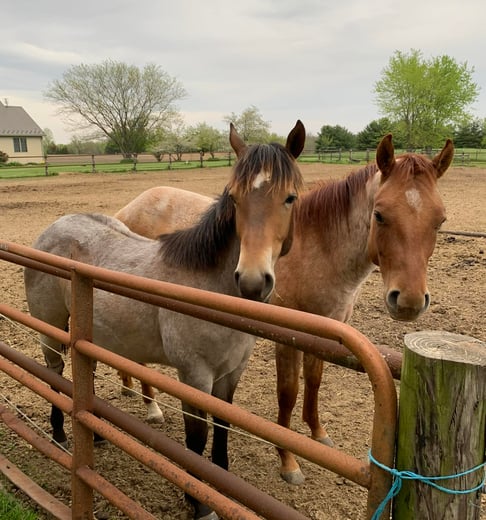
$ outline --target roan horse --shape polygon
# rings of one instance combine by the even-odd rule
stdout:
[[[294,233],[292,249],[276,266],[276,287],[270,303],[330,317],[342,321],[349,320],[361,285],[375,267],[379,266],[384,285],[384,301],[390,316],[395,320],[413,321],[429,307],[430,299],[426,281],[428,261],[434,250],[438,230],[445,218],[445,211],[437,187],[437,181],[447,170],[453,158],[454,148],[450,139],[434,158],[410,153],[395,157],[391,135],[386,135],[378,145],[375,163],[351,174],[342,180],[319,184],[300,198],[294,212]],[[308,423],[313,438],[329,445],[333,444],[318,418],[318,392],[321,382],[323,362],[315,357],[283,345],[276,345],[277,390],[279,410],[278,423],[290,428],[291,414],[296,402],[300,370],[303,363],[305,385],[303,411],[303,419]],[[139,232],[156,235],[178,227],[195,218],[212,202],[210,198],[173,188],[155,187],[143,193],[118,213],[128,226]],[[285,450],[279,450],[281,461],[280,475],[290,484],[300,484],[304,477],[293,454]],[[179,212],[185,212],[185,221],[175,222],[173,209],[177,201]],[[149,199],[156,212],[146,213],[143,202]]]
[[[199,221],[192,227],[152,240],[134,233],[116,218],[93,214],[64,216],[56,221],[40,235],[33,247],[59,256],[68,256],[72,250],[77,250],[76,260],[110,269],[255,300],[268,301],[274,288],[274,266],[278,257],[288,252],[292,238],[292,215],[294,203],[303,186],[303,180],[295,159],[302,151],[305,139],[305,129],[299,120],[288,136],[286,147],[276,144],[246,146],[231,124],[230,142],[238,157],[231,179],[220,198],[211,205]],[[159,363],[176,367],[180,381],[230,402],[255,343],[255,337],[228,328],[105,292],[97,290],[94,302],[93,342],[140,363]],[[28,304],[32,315],[61,329],[67,327],[70,311],[70,282],[27,268],[25,272],[25,286]],[[202,455],[207,441],[208,425],[196,417],[205,418],[206,413],[183,403],[187,447]],[[63,372],[62,345],[51,338],[41,335],[43,353],[48,367],[59,374]],[[226,469],[228,465],[227,428],[215,427],[212,448],[212,462]],[[54,440],[62,443],[66,442],[61,413],[53,409],[51,420]],[[212,510],[193,499],[195,518],[218,518]],[[224,426],[225,422],[215,417],[215,423]]]

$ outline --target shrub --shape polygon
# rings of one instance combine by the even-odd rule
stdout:
[[[8,154],[0,150],[0,163],[7,163],[9,158]]]

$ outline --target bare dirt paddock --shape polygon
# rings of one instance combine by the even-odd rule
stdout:
[[[98,212],[111,215],[145,189],[157,185],[172,185],[210,195],[220,194],[229,174],[229,169],[205,169],[188,171],[123,174],[65,174],[55,177],[0,182],[0,239],[31,245],[40,232],[62,214],[80,212]],[[372,342],[401,350],[405,333],[420,330],[441,330],[470,335],[486,342],[486,238],[441,233],[429,269],[429,286],[433,300],[429,311],[415,323],[394,322],[385,312],[382,301],[382,286],[379,272],[375,271],[365,285],[355,310],[351,324],[369,337]],[[366,492],[353,483],[304,461],[302,466],[307,478],[301,487],[291,487],[279,478],[277,456],[273,447],[234,432],[230,436],[230,464],[232,471],[315,520],[354,520],[364,515]],[[321,390],[321,414],[336,445],[348,453],[363,459],[367,457],[373,399],[367,376],[327,364]],[[160,519],[170,520],[191,518],[182,492],[110,447],[104,447],[96,452],[97,469]],[[486,169],[452,167],[438,183],[449,215],[443,229],[486,233]],[[235,402],[273,421],[276,417],[275,374],[272,343],[260,340],[236,392]],[[0,424],[0,451],[45,488],[67,504],[70,500],[70,477],[65,471],[46,460]],[[1,397],[12,402],[38,427],[48,430],[48,406],[0,373]],[[145,411],[140,399],[121,397],[114,371],[101,365],[98,369],[97,392],[115,405],[144,419]],[[26,310],[21,267],[0,260],[0,300],[22,310]],[[42,361],[35,337],[0,318],[0,339],[38,360]],[[183,443],[182,421],[179,402],[160,395],[160,400],[174,407],[165,409],[166,422],[158,428]],[[351,171],[351,166],[303,165],[302,170],[308,182],[324,178],[341,178]],[[124,518],[101,498],[96,498],[96,515],[98,519]],[[300,401],[292,425],[297,431],[307,434],[309,430],[300,422]],[[50,518],[39,510],[39,519]]]

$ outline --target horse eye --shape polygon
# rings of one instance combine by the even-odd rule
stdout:
[[[374,212],[374,216],[375,220],[378,224],[384,224],[385,222],[385,221],[381,213],[380,212],[375,210]]]
[[[294,203],[297,199],[297,195],[295,194],[291,194],[285,199],[285,203],[286,205],[290,205]]]

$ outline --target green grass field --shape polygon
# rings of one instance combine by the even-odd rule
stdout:
[[[47,170],[44,164],[5,166],[0,167],[0,179],[5,179],[37,177],[56,175],[63,172],[86,173],[93,173],[93,165],[79,162],[80,163],[48,165]],[[196,169],[201,167],[201,162],[197,160],[183,161],[166,162],[138,162],[134,170],[134,162],[99,163],[95,164],[95,172],[106,173],[127,173],[135,171],[155,171]],[[298,160],[302,163],[313,163],[317,162],[337,164],[364,164],[374,160],[374,151],[327,151],[320,154],[310,153],[304,153]],[[456,149],[454,165],[481,166],[486,166],[486,150],[468,149]],[[220,159],[212,160],[203,160],[203,167],[210,168],[228,166],[228,159]],[[402,153],[402,150],[396,150],[396,154]]]
[[[62,172],[87,173],[85,174],[93,173],[93,167],[89,164],[72,164],[48,166],[47,173],[45,165],[39,164],[37,165],[13,166],[5,166],[0,168],[0,179],[38,177],[56,175]],[[151,163],[147,162],[139,163],[135,166],[137,171],[156,171],[200,168],[200,161],[181,161],[171,163],[170,168],[168,162],[155,162]],[[95,172],[110,173],[134,172],[133,162],[127,163],[101,163],[96,165]],[[204,167],[209,167],[228,166],[228,160],[222,160],[220,161],[206,161],[203,163]]]
[[[38,516],[35,512],[25,507],[17,500],[11,495],[7,493],[0,487],[0,520],[37,520]]]

